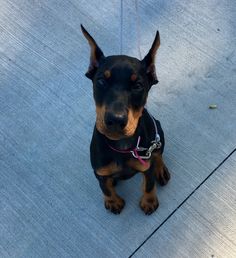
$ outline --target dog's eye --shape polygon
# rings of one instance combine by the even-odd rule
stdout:
[[[132,91],[137,92],[139,92],[143,90],[144,88],[143,84],[142,84],[139,82],[137,82],[137,83],[133,85],[132,90]]]
[[[98,79],[96,83],[96,86],[99,88],[105,88],[107,84],[105,80],[103,79]]]

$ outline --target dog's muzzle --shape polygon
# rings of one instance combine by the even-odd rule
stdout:
[[[107,111],[105,114],[104,121],[106,126],[109,131],[114,132],[120,132],[126,127],[128,120],[128,115],[126,111],[122,112],[115,112]]]

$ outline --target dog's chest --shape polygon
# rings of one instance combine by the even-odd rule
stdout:
[[[147,171],[150,167],[151,160],[145,160],[145,163],[142,162],[141,161],[132,157],[127,159],[126,159],[121,162],[119,161],[114,161],[100,168],[96,171],[97,174],[101,176],[110,176],[116,178],[127,179],[131,177],[137,173],[140,172],[145,173],[143,172]]]
[[[126,179],[130,178],[136,174],[137,173],[142,172],[140,173],[145,173],[150,167],[150,161],[148,160],[143,164],[137,159],[133,158],[129,158],[124,164],[119,172],[113,175],[115,178]]]

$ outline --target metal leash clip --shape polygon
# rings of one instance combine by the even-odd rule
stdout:
[[[149,159],[151,156],[152,152],[156,149],[160,149],[162,144],[161,145],[160,137],[158,133],[156,133],[156,135],[155,140],[154,140],[151,142],[152,144],[149,148],[139,147],[139,139],[136,147],[136,150],[139,151],[143,151],[147,150],[145,155],[143,156],[144,155],[139,155],[139,158],[143,159],[146,160],[144,159]],[[134,151],[130,151],[134,158],[138,158],[137,153],[138,152],[135,153]]]
[[[157,132],[156,137],[156,138],[153,142],[152,140],[152,144],[147,151],[146,154],[147,157],[151,157],[152,152],[156,149],[160,149],[162,144],[161,143],[159,134]]]
[[[151,153],[148,154],[148,157],[146,152],[145,156],[139,155],[137,156],[134,151],[130,151],[133,157],[137,159],[140,159],[145,160],[150,158],[151,157]]]

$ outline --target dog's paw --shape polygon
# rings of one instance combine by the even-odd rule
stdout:
[[[167,167],[164,165],[162,171],[159,172],[157,176],[157,180],[161,186],[163,186],[167,184],[170,179],[170,174]]]
[[[120,214],[120,213],[124,207],[125,206],[125,202],[121,197],[117,196],[112,198],[106,197],[105,199],[105,203],[104,201],[105,207],[105,208],[109,210],[113,213],[116,214]]]
[[[151,214],[158,208],[159,204],[158,200],[156,196],[151,198],[150,197],[148,198],[144,196],[141,199],[140,203],[140,207],[144,212],[146,215],[150,215]]]

